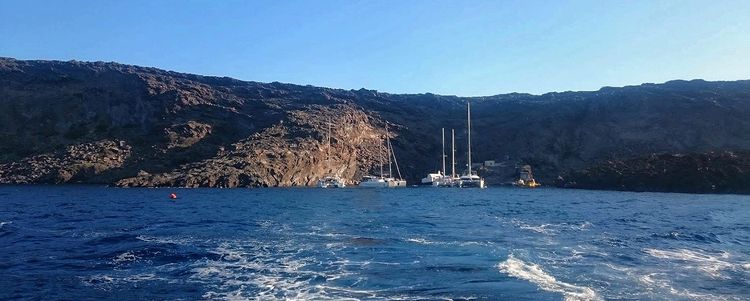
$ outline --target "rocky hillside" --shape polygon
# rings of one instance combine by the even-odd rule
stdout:
[[[0,57],[0,183],[103,183],[127,186],[275,186],[310,185],[326,173],[339,173],[351,182],[359,179],[377,165],[387,122],[402,172],[412,182],[440,166],[440,127],[456,128],[458,169],[465,167],[465,102],[472,101],[474,161],[493,160],[506,167],[530,163],[543,183],[552,183],[557,177],[615,160],[634,158],[654,153],[700,153],[712,151],[742,151],[750,148],[750,81],[719,82],[681,81],[616,88],[603,88],[598,91],[550,93],[542,95],[510,94],[471,98],[427,94],[399,95],[367,90],[345,90],[277,83],[262,83],[178,73],[151,68],[99,62],[22,61]],[[331,161],[325,160],[328,150],[325,140],[328,119],[333,121]],[[512,179],[513,171],[493,174],[494,184]]]
[[[712,152],[697,154],[657,154],[624,160],[609,160],[583,170],[575,171],[565,175],[559,179],[561,185],[565,187],[641,191],[691,192],[696,193],[708,192],[719,193],[750,193],[750,152]]]

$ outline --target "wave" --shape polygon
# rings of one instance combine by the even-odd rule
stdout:
[[[436,295],[422,296],[415,295],[410,286],[384,289],[360,289],[359,284],[367,279],[356,272],[364,266],[379,265],[395,266],[403,263],[372,261],[352,261],[339,257],[322,260],[309,254],[311,246],[289,242],[272,245],[256,241],[229,241],[221,244],[211,251],[217,255],[215,259],[196,260],[187,267],[190,275],[187,281],[200,284],[206,288],[201,297],[213,300],[450,300],[454,298]]]
[[[3,226],[7,224],[11,224],[13,222],[11,221],[2,221],[4,222],[0,222],[0,229],[4,227]]]
[[[310,266],[320,264],[314,258],[304,257],[298,257],[290,254],[292,246],[287,249],[284,245],[272,246],[254,246],[232,243],[224,243],[212,251],[220,257],[214,261],[209,259],[198,261],[192,264],[190,280],[205,284],[209,289],[202,297],[207,299],[228,300],[307,300],[311,299],[322,300],[354,300],[362,298],[372,298],[376,296],[376,291],[356,291],[337,287],[332,283],[337,279],[352,275],[347,270],[347,262],[332,262],[324,269],[319,271],[313,270]],[[342,293],[348,296],[341,296]]]
[[[494,244],[488,241],[484,242],[478,241],[434,241],[430,240],[420,237],[410,237],[412,238],[407,238],[403,241],[419,244],[426,245],[439,245],[458,246],[462,247],[475,246],[491,246]]]
[[[141,241],[162,244],[186,245],[190,245],[194,240],[187,238],[165,237],[159,237],[144,235],[139,235],[134,238]]]
[[[644,289],[634,290],[640,292],[635,295],[636,299],[645,299],[664,298],[669,294],[680,300],[727,300],[725,301],[743,300],[743,298],[724,294],[713,294],[703,291],[696,291],[693,289],[702,289],[694,287],[690,289],[679,287],[675,284],[681,282],[680,275],[691,275],[694,273],[686,274],[677,273],[677,275],[670,269],[656,267],[656,270],[642,266],[633,267],[619,266],[608,263],[603,264],[617,272],[625,275]],[[712,260],[707,258],[712,256],[688,250],[670,251],[651,249],[647,249],[645,252],[657,258],[672,259],[683,261],[698,261],[703,262]],[[727,253],[723,252],[719,257],[729,257]],[[686,267],[686,268],[695,269],[695,265]]]
[[[511,276],[529,281],[537,285],[540,289],[548,291],[562,293],[567,301],[582,300],[601,300],[594,290],[588,287],[579,286],[557,280],[556,278],[545,272],[542,268],[535,264],[530,264],[516,258],[511,253],[507,260],[498,264],[499,270]]]
[[[585,221],[579,224],[573,223],[561,223],[555,224],[547,223],[539,225],[532,225],[516,219],[513,219],[509,222],[513,225],[523,230],[527,230],[547,235],[554,235],[559,232],[564,231],[582,231],[590,228],[593,224],[587,221]]]
[[[721,243],[721,241],[717,235],[710,232],[701,234],[693,233],[682,233],[675,231],[671,231],[667,233],[652,233],[648,238],[658,239],[662,239],[679,240],[695,242],[704,243]]]
[[[106,275],[102,274],[85,277],[79,277],[82,281],[83,285],[90,286],[105,290],[111,290],[113,286],[131,283],[151,281],[168,281],[171,279],[160,277],[152,273],[140,273],[142,274],[126,275]]]
[[[644,285],[650,290],[657,288],[665,291],[672,295],[693,300],[724,300],[728,301],[741,300],[743,299],[732,296],[723,296],[696,292],[686,289],[673,287],[670,281],[666,279],[666,273],[650,273],[638,277],[639,282]]]
[[[436,242],[427,240],[423,238],[409,238],[405,241],[415,243],[429,245],[438,243]]]
[[[136,261],[140,259],[141,258],[134,253],[135,252],[129,251],[119,255],[112,260],[112,262],[116,264],[121,263],[128,262],[132,262]]]
[[[730,269],[736,269],[744,265],[741,263],[733,263],[728,261],[730,254],[726,252],[720,252],[719,254],[713,255],[685,249],[680,249],[675,251],[652,249],[645,249],[644,252],[654,257],[663,259],[676,260],[689,263],[693,263],[693,265],[686,267],[694,268],[703,272],[714,278],[728,278],[722,274],[722,271]]]

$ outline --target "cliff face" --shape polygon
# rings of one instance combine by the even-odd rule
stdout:
[[[474,162],[493,159],[510,170],[518,163],[530,163],[543,183],[550,183],[560,175],[589,168],[603,162],[637,157],[656,152],[679,153],[750,149],[750,81],[720,82],[682,81],[617,88],[606,88],[593,92],[565,92],[540,95],[514,94],[469,98],[428,94],[397,95],[368,90],[344,90],[276,83],[259,83],[170,72],[157,69],[108,63],[0,60],[0,183],[114,183],[125,186],[275,186],[310,185],[329,172],[339,173],[349,181],[357,181],[377,164],[387,122],[402,172],[412,183],[440,166],[440,127],[456,128],[458,171],[465,167],[465,107],[468,100],[472,102]],[[326,161],[327,120],[333,120],[331,160]],[[495,183],[510,180],[514,173],[489,170]]]
[[[696,154],[657,154],[624,160],[610,160],[585,169],[571,172],[560,178],[560,185],[565,187],[640,191],[655,191],[701,193],[707,192],[720,193],[750,193],[750,152],[712,152]]]

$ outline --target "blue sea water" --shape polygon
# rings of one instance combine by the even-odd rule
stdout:
[[[87,186],[0,186],[0,300],[492,300],[750,300],[750,196],[614,192],[577,190],[492,188],[483,190],[414,188],[383,190],[353,189],[123,189]],[[180,198],[174,200],[168,197],[174,190]]]

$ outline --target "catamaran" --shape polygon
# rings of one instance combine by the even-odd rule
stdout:
[[[397,160],[390,141],[387,123],[386,126],[386,144],[380,148],[380,176],[375,176],[371,175],[363,177],[363,179],[359,185],[360,187],[373,188],[406,187],[407,183],[401,176]],[[387,176],[384,174],[383,167],[383,150],[384,148],[388,158],[388,171]],[[395,164],[398,178],[392,177],[392,165]]]
[[[452,145],[451,156],[451,174],[450,176],[446,174],[445,163],[445,149],[444,128],[443,130],[443,175],[437,181],[433,182],[433,187],[458,187],[460,179],[456,176],[455,169],[455,131],[451,128],[451,141]]]
[[[421,185],[430,185],[434,187],[453,187],[454,183],[458,183],[457,178],[454,182],[455,173],[450,176],[447,175],[446,166],[445,141],[445,129],[443,128],[441,129],[442,139],[442,169],[435,173],[429,173],[425,178],[421,179]],[[454,164],[451,168],[455,171],[455,160],[451,163]],[[453,150],[455,155],[455,144],[453,144]]]
[[[339,176],[332,173],[331,165],[330,161],[331,157],[330,151],[331,147],[331,122],[330,119],[328,123],[327,146],[327,159],[326,157],[327,165],[327,170],[330,174],[318,180],[318,187],[323,188],[343,188],[346,186],[344,180]]]
[[[467,131],[468,135],[467,144],[467,160],[468,162],[467,167],[467,172],[459,178],[459,187],[467,187],[485,188],[485,184],[484,179],[477,175],[476,171],[472,171],[471,146],[471,114],[470,103],[471,102],[467,101]]]

